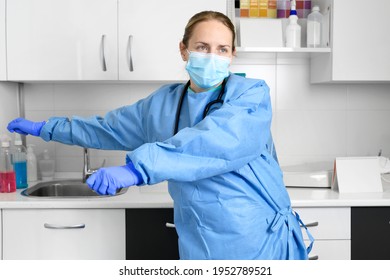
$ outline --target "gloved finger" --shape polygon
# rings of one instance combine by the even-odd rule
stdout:
[[[98,191],[101,185],[101,180],[99,176],[97,176],[95,181],[94,182],[92,186],[92,188],[95,192],[99,193]]]
[[[113,185],[109,185],[111,186],[108,186],[107,191],[106,189],[107,194],[111,195],[115,195],[117,192],[117,187]]]
[[[89,187],[93,190],[95,191],[95,186],[97,178],[97,174],[95,173],[93,174],[88,178],[86,182]]]
[[[17,128],[15,128],[14,131],[9,131],[11,132],[15,132],[19,134],[26,135],[27,135],[29,134]]]
[[[108,193],[107,191],[109,187],[109,185],[108,185],[106,180],[103,180],[100,186],[97,191],[99,194],[103,195],[107,195]]]
[[[102,195],[106,195],[107,194],[107,190],[109,186],[109,182],[108,178],[109,174],[107,174],[103,169],[100,173],[101,177],[100,177],[101,179],[99,183],[99,185],[96,190],[97,193]]]
[[[7,125],[7,129],[11,132],[15,132],[13,131],[18,128],[18,123],[17,119],[12,121]]]

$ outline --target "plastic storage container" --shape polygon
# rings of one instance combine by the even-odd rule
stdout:
[[[27,177],[27,169],[26,152],[26,148],[23,146],[22,141],[20,134],[15,134],[14,145],[12,152],[12,162],[16,177],[16,188],[19,189],[25,188],[28,186]]]
[[[26,155],[27,163],[27,178],[28,182],[35,182],[38,180],[38,176],[37,159],[35,154],[33,148],[34,145],[30,144],[28,145],[27,146],[27,157]]]
[[[311,13],[308,15],[307,20],[307,47],[312,48],[317,48],[322,46],[322,23],[323,17],[318,6],[314,6]]]
[[[47,180],[51,180],[54,178],[55,166],[54,159],[51,159],[50,156],[49,152],[46,148],[43,153],[43,160],[42,158],[39,162],[39,166],[41,174],[42,180],[47,181]]]
[[[8,193],[15,192],[16,190],[16,184],[15,173],[13,169],[12,160],[12,156],[10,148],[10,144],[11,140],[7,135],[3,135],[1,138],[0,161],[0,192],[3,193]]]
[[[291,2],[291,7],[289,19],[289,22],[286,28],[286,47],[295,48],[300,48],[301,46],[301,27],[298,23],[298,18],[297,14],[294,1]]]

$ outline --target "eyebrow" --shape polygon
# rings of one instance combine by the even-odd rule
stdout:
[[[209,44],[205,42],[199,41],[194,43],[197,44],[201,44],[209,46]],[[218,47],[232,47],[229,45],[218,45]]]

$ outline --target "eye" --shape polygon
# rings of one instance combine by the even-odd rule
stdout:
[[[219,53],[224,54],[228,54],[230,50],[228,50],[230,49],[226,47],[222,47],[219,49]]]
[[[198,45],[200,46],[197,46],[196,50],[200,52],[208,52],[209,48],[207,46],[203,45]]]

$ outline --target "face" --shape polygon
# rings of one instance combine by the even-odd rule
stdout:
[[[213,53],[221,56],[228,57],[232,59],[235,53],[232,50],[232,34],[229,28],[220,22],[216,20],[211,20],[209,21],[201,22],[196,25],[192,37],[189,39],[188,46],[185,46],[181,41],[180,46],[181,55],[184,61],[188,60],[188,54],[187,50],[191,52]]]

